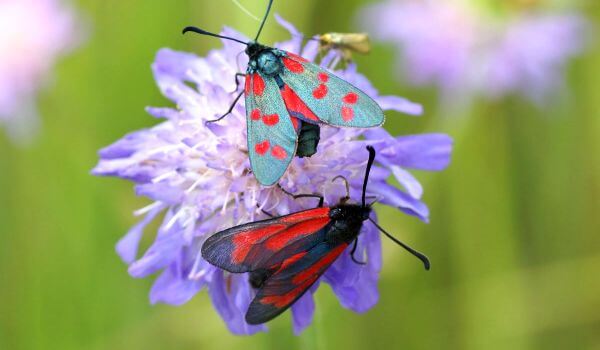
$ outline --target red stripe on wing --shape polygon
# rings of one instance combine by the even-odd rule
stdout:
[[[345,243],[338,246],[332,250],[326,255],[318,261],[313,265],[305,270],[299,273],[292,279],[292,283],[297,284],[304,284],[306,280],[311,280],[313,275],[317,275],[317,277],[321,274],[321,270],[322,270],[336,260],[338,256],[342,253],[347,246],[347,244]]]
[[[318,208],[306,210],[282,217],[280,218],[279,222],[284,223],[297,223],[301,221],[320,218],[325,217],[329,217],[330,207],[321,207],[323,208]]]
[[[293,126],[297,133],[298,131],[299,133],[300,123],[300,122],[298,118],[290,116]]]
[[[308,288],[317,280],[319,276],[315,276],[308,280],[307,280],[297,287],[290,291],[282,295],[278,295],[266,296],[260,299],[260,303],[267,305],[272,305],[277,308],[282,308],[287,306],[297,298],[299,294],[304,292]]]
[[[245,232],[241,232],[232,237],[232,241],[234,245],[234,250],[233,248],[231,259],[234,264],[240,264],[243,262],[253,245],[285,229],[288,225],[280,224],[273,224],[259,229],[249,230]]]
[[[300,237],[312,234],[320,230],[330,222],[330,218],[328,217],[320,217],[316,219],[308,220],[296,224],[276,235],[274,235],[265,241],[265,245],[269,250],[276,251],[282,249],[289,243]]]
[[[301,117],[301,119],[317,121],[321,121],[307,106],[299,97],[288,85],[284,85],[284,87],[281,91],[281,94],[284,101],[286,107],[291,116],[296,117]]]
[[[333,249],[314,264],[305,270],[299,273],[291,280],[292,284],[296,286],[291,290],[283,294],[275,295],[268,295],[261,298],[259,302],[264,305],[271,305],[279,309],[286,308],[312,285],[323,273],[327,267],[337,259],[347,246],[347,244],[341,244]],[[294,261],[287,264],[286,267],[301,259],[305,254],[298,257],[294,256]],[[277,272],[284,271],[283,265]]]
[[[245,260],[253,246],[266,240],[273,241],[266,247],[272,251],[282,249],[287,243],[300,236],[314,233],[324,226],[329,220],[329,214],[330,208],[325,207],[307,210],[281,217],[271,221],[269,225],[261,226],[238,232],[232,236],[231,241],[234,247],[231,253],[231,262],[234,264],[242,264]],[[290,233],[288,234],[288,228]]]
[[[296,262],[307,254],[307,251],[303,251],[303,252],[298,253],[284,260],[281,264],[278,269],[278,271],[281,271],[285,269],[291,265]]]

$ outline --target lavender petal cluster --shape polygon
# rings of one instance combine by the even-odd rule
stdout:
[[[93,170],[94,175],[119,177],[134,182],[136,194],[148,198],[152,203],[136,212],[141,219],[117,244],[117,252],[128,265],[130,275],[139,279],[158,274],[150,293],[151,303],[184,304],[203,289],[207,291],[216,310],[234,334],[249,334],[266,330],[265,325],[253,326],[246,324],[244,316],[255,291],[249,286],[247,274],[229,274],[211,265],[201,257],[200,248],[207,237],[232,226],[266,218],[263,210],[277,216],[314,207],[318,204],[311,198],[293,199],[276,186],[264,187],[258,183],[249,169],[244,102],[238,103],[230,116],[217,123],[204,124],[228,109],[235,95],[234,74],[246,65],[247,59],[241,54],[245,47],[233,41],[223,41],[223,47],[209,52],[205,57],[166,49],[160,50],[152,67],[158,85],[163,94],[175,104],[176,108],[147,108],[148,113],[161,120],[156,126],[131,133],[99,152],[100,161]],[[335,205],[347,193],[341,181],[331,182],[335,176],[342,175],[348,179],[352,198],[359,198],[367,159],[366,145],[372,144],[378,151],[377,163],[373,170],[367,194],[380,198],[380,202],[425,221],[430,217],[427,207],[421,200],[423,188],[407,169],[438,171],[449,165],[452,142],[449,136],[439,134],[393,137],[383,129],[345,129],[323,126],[318,152],[310,158],[295,158],[280,182],[281,186],[291,193],[322,193],[327,205]],[[377,281],[382,264],[379,232],[369,223],[365,223],[358,241],[357,255],[367,261],[366,265],[358,265],[351,260],[348,252],[344,252],[319,281],[291,307],[294,332],[299,333],[311,323],[314,311],[313,294],[321,283],[329,283],[343,307],[362,313],[374,306],[378,301]],[[352,63],[335,73],[372,96],[385,109],[416,115],[422,112],[421,106],[398,96],[382,96]],[[313,62],[318,56],[318,43],[310,41],[303,47],[301,34],[290,24],[278,17],[278,22],[290,31],[292,39],[274,46],[298,54]],[[139,244],[145,228],[154,220],[160,220],[160,226],[152,244],[145,252],[139,252]],[[332,69],[341,56],[332,50],[318,64]],[[222,34],[244,40],[248,39],[227,27]],[[387,182],[392,176],[401,184],[399,188]]]

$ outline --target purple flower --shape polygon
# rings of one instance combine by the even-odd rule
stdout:
[[[585,46],[586,23],[580,15],[545,12],[540,9],[533,9],[518,11],[506,11],[506,16],[496,16],[476,6],[466,6],[463,1],[433,0],[426,1],[410,0],[389,0],[366,8],[361,14],[364,24],[378,39],[395,44],[399,51],[398,70],[413,84],[419,86],[431,84],[437,86],[446,100],[455,101],[477,95],[495,99],[514,93],[520,94],[540,104],[561,86],[563,68],[570,58],[581,53]]]
[[[100,151],[100,161],[93,171],[95,175],[114,176],[128,179],[136,183],[136,193],[152,199],[152,204],[136,212],[142,219],[117,245],[117,252],[129,266],[129,273],[136,278],[160,272],[150,294],[151,303],[161,302],[179,305],[185,303],[203,288],[207,289],[215,307],[231,331],[237,334],[249,334],[266,329],[265,326],[249,326],[243,318],[254,293],[245,274],[229,274],[210,265],[201,257],[200,248],[207,236],[232,226],[265,218],[260,209],[279,215],[315,207],[317,203],[309,198],[294,200],[276,187],[262,187],[248,170],[250,166],[246,151],[246,119],[243,101],[238,104],[231,115],[218,123],[205,125],[206,120],[213,119],[227,109],[233,98],[234,75],[247,61],[238,54],[245,49],[241,44],[224,40],[222,49],[212,51],[205,57],[164,49],[159,52],[152,68],[162,93],[175,102],[178,108],[148,108],[149,113],[164,120],[153,128],[135,132]],[[323,126],[317,155],[307,158],[295,158],[280,184],[292,193],[322,193],[327,204],[336,204],[345,194],[344,184],[330,181],[339,174],[349,179],[352,198],[359,198],[367,157],[365,145],[372,144],[378,151],[378,165],[373,168],[368,194],[380,196],[382,201],[426,222],[429,214],[427,208],[420,200],[423,188],[405,169],[441,170],[449,163],[452,139],[444,135],[428,135],[394,138],[381,128],[364,130],[334,128]],[[368,261],[364,266],[354,264],[345,252],[322,277],[321,282],[330,284],[343,306],[362,313],[377,303],[377,280],[381,265],[381,246],[378,232],[370,223],[366,223],[359,238],[358,253]],[[336,73],[376,99],[386,109],[419,115],[421,107],[400,97],[379,95],[366,78],[358,73],[354,64]],[[294,331],[298,333],[311,323],[314,309],[312,293],[318,288],[316,283],[292,308]],[[318,44],[312,41],[302,48],[299,33],[288,23],[279,18],[279,22],[291,32],[294,39],[275,45],[313,60],[318,54]],[[162,221],[154,242],[146,252],[138,257],[138,245],[145,226],[160,215]],[[339,58],[335,52],[329,52],[319,64],[328,68]],[[389,185],[386,180],[392,173],[403,186],[404,190]],[[223,34],[247,40],[238,33],[226,28]]]
[[[0,4],[0,124],[5,124],[11,135],[18,141],[23,141],[34,133],[38,122],[37,112],[35,104],[36,94],[47,78],[58,57],[70,49],[77,42],[75,20],[73,11],[58,0],[2,0]]]
[[[576,15],[544,15],[524,14],[507,24],[501,40],[491,53],[489,60],[484,67],[487,77],[495,84],[489,84],[487,93],[492,97],[499,97],[512,91],[519,93],[538,103],[543,103],[545,98],[562,86],[563,79],[562,72],[568,59],[577,55],[583,51],[585,42],[585,30],[586,26],[582,18]]]

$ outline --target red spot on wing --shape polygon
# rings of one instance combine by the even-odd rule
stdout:
[[[289,292],[285,294],[279,295],[266,296],[260,299],[261,304],[268,304],[272,305],[277,308],[281,308],[287,306],[292,302],[313,283],[317,280],[318,276],[305,281],[300,285]]]
[[[280,218],[279,222],[291,224],[296,223],[303,221],[325,217],[329,218],[330,207],[323,207],[321,208],[317,208],[303,211],[288,215]]]
[[[283,159],[287,158],[288,154],[285,149],[281,147],[278,145],[277,145],[272,149],[271,153],[273,156],[274,157],[280,160],[285,160]]]
[[[343,243],[329,252],[312,266],[299,273],[292,279],[292,283],[299,285],[311,280],[319,276],[322,269],[334,262],[347,246],[347,244]]]
[[[282,60],[286,68],[293,73],[300,74],[304,72],[304,68],[302,64],[294,60],[290,59],[286,57],[283,57]]]
[[[261,119],[261,113],[259,109],[257,108],[253,110],[252,109],[251,115],[251,119],[255,121],[257,121]]]
[[[343,101],[344,102],[348,104],[355,104],[358,100],[358,96],[356,93],[352,92],[351,92],[344,96]]]
[[[251,90],[251,75],[247,74],[245,77],[245,95],[248,96]]]
[[[285,247],[286,245],[300,237],[311,235],[318,231],[327,225],[330,221],[329,216],[301,222],[290,227],[279,234],[270,238],[265,242],[265,246],[270,250],[277,251]]]
[[[291,57],[294,60],[300,62],[308,62],[308,60],[300,56],[293,53],[287,52],[286,51],[287,56]]]
[[[273,126],[277,124],[279,122],[279,118],[278,114],[272,114],[270,115],[264,115],[262,118],[263,122],[267,125],[269,126]]]
[[[329,75],[327,73],[323,72],[319,72],[317,76],[320,82],[321,81],[323,83],[327,83],[329,79]]]
[[[256,74],[253,74],[253,78],[252,85],[254,94],[258,96],[262,96],[263,93],[265,88],[265,83],[262,77],[258,73],[254,73]]]
[[[270,142],[267,140],[262,141],[262,142],[255,144],[255,152],[260,155],[262,156],[266,154],[270,147]]]
[[[327,96],[328,90],[328,89],[326,85],[324,84],[320,84],[318,87],[313,90],[313,96],[317,99],[322,99]]]
[[[351,121],[354,117],[354,111],[351,107],[344,106],[341,110],[341,115],[344,121],[347,122]]]
[[[281,92],[282,97],[287,110],[289,111],[291,115],[299,115],[308,120],[320,121],[319,119],[306,105],[292,89],[287,85],[285,85]]]
[[[234,247],[231,259],[233,264],[239,264],[243,263],[253,245],[261,242],[262,241],[287,227],[286,225],[278,224],[272,224],[272,225],[239,233],[233,236],[232,241]]]

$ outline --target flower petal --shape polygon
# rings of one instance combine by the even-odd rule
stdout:
[[[411,115],[419,116],[423,114],[423,108],[420,104],[413,102],[401,97],[395,96],[380,96],[376,98],[377,102],[383,110],[393,110]]]
[[[209,294],[212,300],[213,305],[225,322],[230,331],[235,334],[244,335],[248,335],[267,330],[264,325],[256,326],[248,325],[245,321],[245,313],[250,303],[250,290],[247,282],[243,281],[239,281],[240,276],[228,275],[225,279],[223,271],[219,270],[215,270],[211,282],[208,287]],[[226,278],[231,280],[226,282]],[[228,291],[227,285],[230,286]]]
[[[312,291],[318,287],[318,281],[315,285],[291,306],[292,317],[294,334],[299,335],[305,328],[309,326],[313,319],[315,308],[314,298]]]
[[[351,248],[349,247],[328,270],[325,274],[325,281],[330,284],[334,292],[343,306],[357,312],[364,312],[371,308],[377,303],[379,295],[377,288],[377,282],[381,265],[381,244],[379,235],[373,225],[366,224],[362,229],[358,239],[358,245],[355,254],[356,260],[366,262],[366,265],[360,265],[352,260],[350,254]]]
[[[274,46],[283,50],[297,54],[299,54],[301,50],[302,46],[303,36],[291,23],[285,20],[277,14],[275,14],[275,18],[278,23],[283,27],[289,31],[291,36],[291,40],[282,43],[278,43]]]
[[[159,230],[156,240],[144,254],[141,258],[134,262],[129,267],[128,272],[134,277],[138,278],[145,277],[169,265],[177,255],[177,252],[182,248],[185,243],[183,237],[185,231],[177,220],[171,224],[172,214],[168,213],[163,220],[163,224]]]
[[[369,185],[369,191],[379,195],[382,197],[380,203],[396,207],[407,214],[413,216],[415,216],[427,223],[429,219],[429,211],[426,205],[419,200],[414,198],[392,186],[384,183],[374,183]]]
[[[444,134],[425,134],[421,135],[405,136],[396,138],[397,143],[396,148],[402,150],[398,164],[399,165],[405,167],[433,171],[439,171],[444,169],[449,165],[453,142],[452,138]]]
[[[195,294],[199,292],[206,283],[204,280],[192,280],[178,275],[175,267],[171,267],[164,270],[164,272],[157,278],[152,287],[150,293],[150,301],[153,305],[159,302],[174,305],[182,305],[188,302]]]
[[[137,253],[141,237],[142,237],[144,228],[165,208],[163,205],[158,205],[149,212],[146,215],[142,220],[131,228],[124,237],[120,239],[116,246],[117,253],[125,263],[130,264],[135,260]]]
[[[409,195],[415,198],[420,199],[423,193],[423,189],[421,185],[417,179],[411,174],[407,171],[403,169],[398,166],[390,166],[391,169],[394,176],[398,181],[408,191]]]

